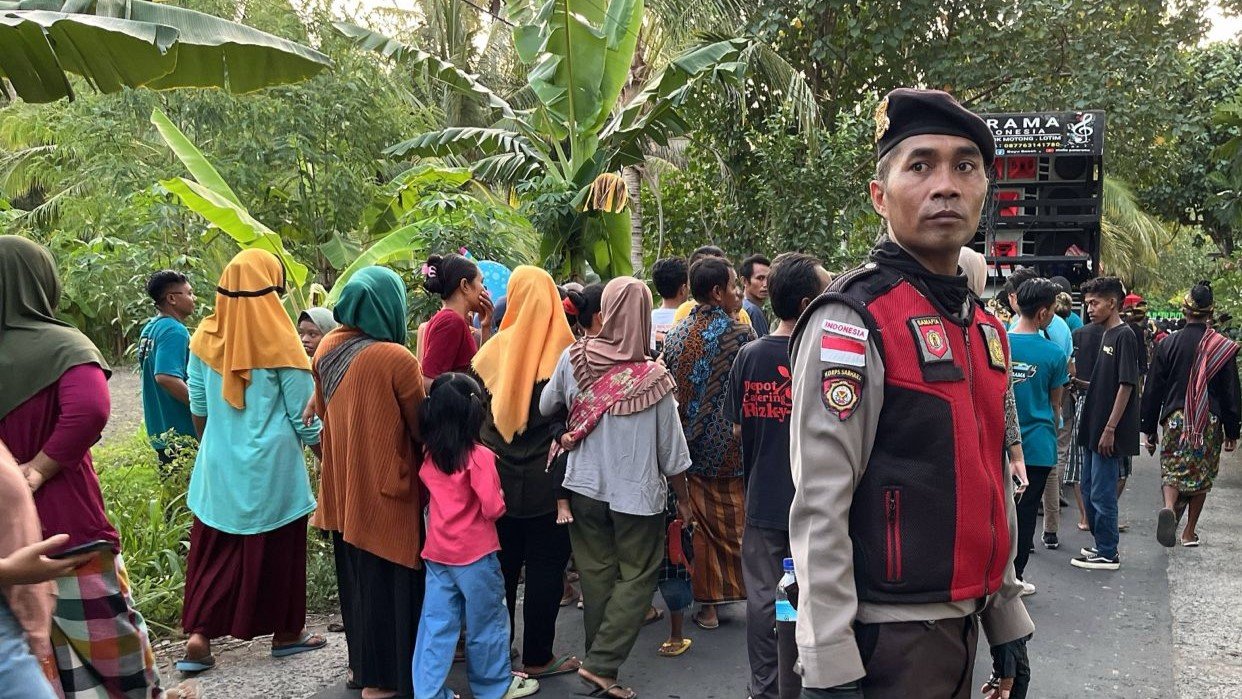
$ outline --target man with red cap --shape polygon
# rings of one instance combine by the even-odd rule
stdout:
[[[959,250],[974,237],[987,196],[995,145],[988,126],[946,92],[900,88],[888,94],[876,111],[877,169],[869,194],[887,229],[866,264],[841,276],[803,313],[791,341],[792,382],[791,465],[796,492],[790,514],[790,541],[798,584],[797,637],[805,699],[928,697],[969,698],[979,620],[992,648],[995,672],[983,691],[992,699],[1025,697],[1030,675],[1025,643],[1034,630],[1013,572],[1015,533],[1014,483],[1003,459],[1008,358],[1006,331],[970,290],[958,264]]]

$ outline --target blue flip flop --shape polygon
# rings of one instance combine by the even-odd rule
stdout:
[[[184,658],[175,662],[174,666],[177,671],[189,674],[197,674],[214,668],[216,661],[213,655],[208,655],[203,658],[197,659]]]
[[[277,658],[287,657],[305,652],[321,649],[327,645],[327,639],[307,632],[295,643],[272,648],[271,653],[272,657]],[[318,643],[311,643],[312,639],[319,639]]]

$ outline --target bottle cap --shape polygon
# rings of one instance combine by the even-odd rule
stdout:
[[[783,561],[783,570],[786,572],[793,572],[794,568],[794,563],[792,558],[784,558]]]

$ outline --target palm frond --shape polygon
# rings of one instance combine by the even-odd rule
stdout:
[[[1143,210],[1129,185],[1125,181],[1105,176],[1101,212],[1101,251],[1102,265],[1107,272],[1118,276],[1131,285],[1142,281],[1158,261],[1158,250],[1169,236],[1168,229],[1158,219]]]

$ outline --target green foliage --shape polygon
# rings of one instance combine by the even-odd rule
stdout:
[[[107,516],[121,536],[122,552],[129,574],[135,605],[156,633],[174,635],[179,633],[192,514],[186,506],[185,497],[197,450],[195,440],[169,435],[168,442],[175,456],[169,467],[160,465],[143,429],[131,435],[107,441],[93,450],[94,465],[98,474]],[[335,602],[336,586],[331,547],[318,531],[308,530],[308,608],[315,611],[328,611]]]
[[[871,124],[862,117],[842,118],[836,130],[825,133],[811,145],[791,128],[787,117],[777,116],[759,124],[735,124],[724,113],[729,106],[707,93],[696,102],[698,139],[689,142],[681,153],[670,153],[670,159],[681,161],[684,167],[660,174],[660,185],[664,214],[664,244],[648,249],[648,263],[671,254],[685,255],[700,245],[711,243],[719,245],[738,259],[755,251],[771,255],[790,250],[810,252],[820,257],[829,269],[843,269],[858,261],[875,237],[881,220],[871,211],[865,185],[873,162],[866,134]],[[652,209],[647,208],[648,226],[653,228]]]
[[[67,71],[79,75],[99,92],[112,93],[145,85],[157,89],[180,87],[218,87],[241,93],[279,84],[298,82],[319,73],[331,63],[326,56],[310,48],[234,22],[173,5],[135,0],[100,0],[93,2],[42,0],[2,0],[0,11],[0,78],[7,78],[18,96],[30,102],[51,102],[74,94]]]
[[[582,206],[593,183],[603,175],[645,161],[644,148],[650,143],[665,145],[689,127],[681,109],[696,84],[713,79],[738,86],[757,69],[773,65],[772,54],[756,50],[752,38],[710,37],[685,51],[649,78],[632,72],[644,17],[642,0],[543,0],[510,3],[508,12],[517,25],[513,33],[513,48],[526,70],[526,89],[535,98],[530,109],[515,110],[499,94],[445,59],[354,26],[337,26],[339,31],[379,53],[428,75],[442,76],[447,86],[492,111],[496,122],[488,128],[462,128],[456,124],[419,134],[393,147],[389,153],[419,157],[475,157],[470,166],[475,175],[499,186],[514,186],[520,195],[554,205],[552,210],[529,214],[542,236],[540,255],[544,265],[561,278],[584,277],[588,263],[603,279],[633,273],[630,230],[623,217]],[[797,73],[788,69],[783,94],[806,98],[809,94]]]
[[[389,178],[404,169],[382,153],[403,135],[433,125],[436,112],[419,105],[408,89],[393,82],[386,68],[330,32],[320,46],[337,67],[303,83],[238,97],[221,91],[127,92],[105,95],[83,93],[75,101],[36,106],[17,102],[0,108],[0,194],[14,209],[0,213],[1,227],[51,245],[67,289],[61,310],[114,358],[120,357],[133,340],[140,323],[153,313],[142,290],[147,274],[167,266],[188,274],[198,291],[213,289],[220,270],[237,248],[225,235],[204,243],[205,223],[156,183],[186,173],[148,119],[157,106],[201,149],[252,214],[279,235],[292,256],[316,271],[316,281],[330,286],[338,269],[325,258],[322,246],[355,232],[365,206]],[[306,28],[282,3],[247,3],[246,23],[293,40],[305,40]],[[192,7],[223,16],[236,16],[235,1],[194,0]],[[326,1],[306,6],[312,22],[327,23]],[[210,305],[208,292],[199,301]]]

